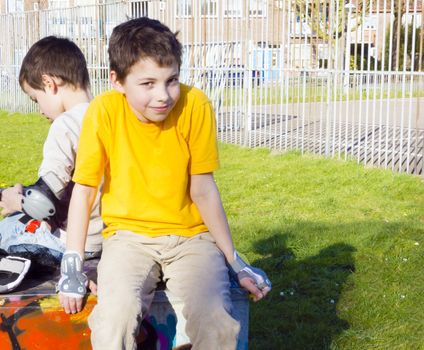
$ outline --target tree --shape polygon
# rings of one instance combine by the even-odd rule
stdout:
[[[408,26],[407,40],[404,40],[406,27],[402,25],[396,34],[397,38],[400,38],[398,46],[392,49],[391,55],[392,57],[391,66],[389,60],[385,60],[383,69],[388,70],[401,70],[405,69],[407,70],[422,71],[424,68],[422,64],[424,57],[422,46],[423,45],[422,28],[415,28],[411,25]],[[385,40],[385,57],[389,57],[390,53],[390,44],[391,38],[390,29],[387,32]],[[407,56],[404,58],[405,44],[407,45],[406,50]],[[414,58],[414,65],[412,68],[412,58]],[[416,43],[412,43],[414,39]],[[415,31],[415,38],[414,35],[414,29]]]
[[[400,66],[401,46],[401,41],[402,33],[401,24],[402,18],[406,11],[406,7],[405,0],[394,0],[393,6],[394,4],[393,13],[394,17],[393,26],[393,41],[395,45],[392,50],[392,65],[391,69],[398,71]]]
[[[313,57],[316,61],[316,55],[318,43],[323,42],[329,44],[330,57],[329,68],[342,68],[344,52],[346,48],[345,41],[347,33],[347,19],[348,13],[345,0],[293,0],[293,9],[297,16],[311,27],[312,31],[310,42],[312,49]],[[371,0],[357,0],[355,3],[355,11],[352,12],[352,15],[355,19],[355,25],[350,29],[353,31],[359,27],[362,19],[361,15],[363,11],[368,11]],[[335,42],[339,43],[338,57],[336,57]],[[339,62],[339,67],[335,67],[335,62]]]
[[[410,69],[422,71],[424,69],[423,65],[424,55],[423,51],[424,27],[421,23],[421,27],[415,29],[415,34],[414,31],[414,23],[409,23],[408,30],[405,43],[405,25],[402,24],[402,20],[405,15],[412,10],[411,6],[414,6],[413,0],[409,2],[409,9],[407,9],[407,2],[404,0],[394,0],[393,7],[393,13],[394,17],[392,29],[389,28],[386,38],[386,57],[389,57],[389,47],[391,30],[392,32],[392,37],[391,41],[394,43],[391,54],[391,64],[389,67],[389,62],[385,62],[385,69],[397,71],[405,69],[410,70]],[[405,47],[406,43],[406,48],[407,56],[404,58]],[[414,58],[414,67],[412,67],[412,58]],[[416,42],[413,44],[414,37]]]

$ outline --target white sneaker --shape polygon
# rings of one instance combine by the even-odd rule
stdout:
[[[30,268],[31,262],[30,260],[24,258],[13,256],[7,256],[0,259],[0,293],[7,293],[11,291],[17,287],[22,281]]]

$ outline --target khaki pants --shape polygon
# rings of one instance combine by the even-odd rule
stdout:
[[[163,279],[171,293],[180,298],[184,303],[183,314],[187,321],[186,332],[191,341],[193,350],[232,350],[236,348],[239,323],[230,316],[231,305],[228,273],[224,257],[209,233],[204,233],[188,238],[170,235],[157,238],[152,238],[126,231],[120,231],[104,241],[102,256],[98,266],[98,302],[89,318],[89,325],[92,332],[91,339],[94,350],[107,350],[136,349],[135,338],[139,331],[140,324],[151,304],[157,283]]]

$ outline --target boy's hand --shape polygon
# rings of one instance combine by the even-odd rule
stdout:
[[[2,191],[0,204],[1,210],[1,215],[6,216],[11,214],[17,211],[22,211],[22,204],[21,206],[23,188],[21,184],[17,184],[12,187],[6,188]]]
[[[258,301],[265,297],[272,288],[271,282],[264,271],[258,268],[253,267],[249,265],[244,261],[240,257],[235,250],[234,255],[234,261],[230,263],[232,270],[236,273],[239,280],[240,285],[248,291],[252,295],[254,301]]]
[[[61,266],[61,277],[58,283],[59,297],[61,305],[63,306],[66,313],[76,313],[82,310],[83,298],[85,295],[87,290],[88,282],[87,276],[82,272],[83,262],[79,253],[74,251],[66,251],[63,256]]]
[[[239,278],[239,283],[241,287],[242,287],[249,292],[249,298],[255,302],[256,302],[262,299],[267,295],[270,290],[270,288],[263,289],[259,289],[255,282],[250,278],[249,277],[245,277],[243,278]]]
[[[80,312],[82,310],[83,302],[83,298],[74,298],[67,296],[63,293],[59,293],[59,297],[60,303],[64,309],[64,311],[68,314],[72,314]],[[89,280],[88,284],[88,288],[91,292],[92,294],[97,295],[97,286],[95,282],[91,280]]]

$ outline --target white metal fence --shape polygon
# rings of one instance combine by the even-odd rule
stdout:
[[[146,16],[159,19],[178,32],[185,49],[181,75],[182,81],[204,89],[213,102],[217,113],[219,136],[222,141],[254,147],[261,146],[279,150],[294,149],[347,159],[356,159],[363,163],[416,174],[423,174],[424,132],[424,34],[422,0],[353,0],[347,4],[344,0],[192,0],[104,1],[100,4],[78,1],[80,5],[64,9],[40,9],[36,11],[0,15],[0,52],[0,108],[15,111],[32,111],[37,108],[19,89],[17,78],[21,60],[31,44],[42,37],[53,34],[69,37],[80,46],[87,58],[94,94],[109,88],[108,79],[107,45],[112,28],[128,18]]]

